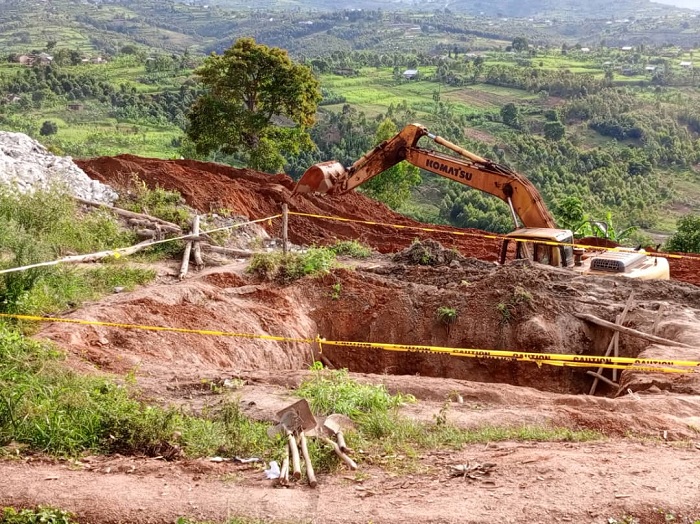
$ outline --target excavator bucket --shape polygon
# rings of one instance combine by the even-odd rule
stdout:
[[[293,193],[308,193],[312,192],[323,193],[329,193],[346,172],[345,168],[338,162],[332,161],[316,164],[307,169],[298,182]]]

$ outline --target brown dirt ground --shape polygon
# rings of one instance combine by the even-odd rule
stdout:
[[[321,476],[319,488],[274,489],[258,468],[202,460],[168,463],[144,457],[86,457],[74,462],[29,457],[0,461],[0,506],[48,504],[76,511],[85,522],[166,523],[181,515],[219,521],[235,515],[307,522],[419,522],[608,523],[632,514],[642,523],[665,522],[670,511],[680,523],[700,518],[700,376],[622,373],[622,388],[601,387],[597,397],[578,394],[591,383],[583,371],[498,361],[325,347],[323,356],[358,373],[357,380],[385,383],[390,390],[414,394],[419,401],[403,409],[407,416],[432,421],[455,391],[465,402],[449,404],[448,419],[458,426],[544,424],[602,431],[610,440],[593,443],[496,443],[428,453],[418,459],[425,467],[421,474],[394,474],[375,465],[362,464],[359,477],[346,472]],[[700,288],[682,283],[577,277],[571,272],[523,264],[503,267],[468,258],[444,267],[418,267],[376,256],[353,271],[344,269],[286,286],[257,281],[244,273],[245,263],[207,269],[179,283],[174,269],[160,268],[158,283],[131,293],[117,294],[67,315],[76,318],[306,338],[320,334],[328,339],[394,342],[567,353],[601,353],[611,335],[574,318],[574,312],[588,312],[613,321],[633,290],[636,298],[629,325],[645,332],[652,329],[663,303],[665,310],[657,334],[696,347],[686,350],[646,344],[622,335],[619,348],[623,356],[700,358]],[[308,344],[59,324],[45,327],[39,335],[55,341],[67,351],[69,364],[85,372],[125,373],[133,370],[145,397],[187,408],[213,408],[225,397],[238,395],[245,412],[260,420],[273,420],[275,412],[292,401],[288,389],[300,383],[313,356]],[[290,201],[291,179],[191,161],[160,161],[124,155],[80,162],[91,176],[124,187],[134,172],[151,184],[181,191],[190,205],[205,211],[222,208],[254,218],[276,214],[284,201],[297,211],[420,226],[355,192],[342,197],[300,196]],[[298,244],[325,243],[340,238],[358,238],[384,253],[405,248],[417,236],[434,238],[467,256],[494,260],[497,241],[447,234],[426,233],[295,217],[291,221],[292,240]],[[447,466],[468,461],[495,462],[494,484],[448,477]],[[231,377],[243,379],[243,389],[217,396],[202,381],[218,381]],[[448,329],[435,318],[436,308],[446,305],[457,308],[457,321]],[[687,258],[687,279],[699,283],[694,258]]]
[[[273,176],[217,164],[185,160],[165,160],[145,158],[132,155],[114,156],[75,161],[92,178],[118,187],[128,187],[133,175],[137,175],[150,186],[158,186],[179,191],[189,205],[204,212],[224,208],[253,219],[279,214],[282,203],[288,203],[291,211],[395,224],[413,227],[432,227],[446,233],[430,233],[413,230],[398,230],[390,227],[341,222],[294,216],[290,217],[290,239],[297,244],[325,244],[340,239],[358,239],[383,253],[394,252],[404,248],[416,238],[433,238],[445,246],[458,249],[465,256],[492,261],[497,260],[499,241],[476,236],[459,236],[464,233],[481,235],[483,231],[422,224],[394,212],[385,206],[356,192],[334,197],[323,195],[300,195],[290,198],[294,183],[291,178],[283,174]],[[687,256],[682,259],[669,259],[673,279],[700,285],[700,256]]]

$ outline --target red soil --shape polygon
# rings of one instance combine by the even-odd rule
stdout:
[[[463,234],[485,234],[481,231],[423,224],[394,212],[382,204],[354,191],[342,196],[314,195],[298,195],[291,199],[294,180],[283,174],[269,175],[245,169],[238,169],[223,165],[189,160],[164,160],[138,157],[132,154],[75,161],[90,177],[118,188],[128,187],[134,174],[145,181],[146,185],[179,191],[189,205],[203,212],[226,209],[254,220],[280,213],[282,203],[287,203],[291,211],[415,227],[439,228],[440,233],[306,217],[291,216],[289,234],[292,241],[299,244],[325,244],[340,239],[357,239],[382,252],[393,252],[403,249],[416,238],[434,238],[444,245],[458,249],[463,255],[490,261],[496,260],[500,244],[498,240]],[[700,256],[687,256],[681,259],[669,258],[672,278],[700,286]],[[279,221],[267,227],[272,233],[279,230]]]

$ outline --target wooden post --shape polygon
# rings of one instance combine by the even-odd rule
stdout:
[[[657,314],[653,327],[652,331],[652,335],[657,335],[658,328],[661,320],[663,318],[664,312],[666,305],[665,303],[661,303],[657,312]]]
[[[631,292],[622,314],[618,316],[616,320],[617,324],[622,325],[626,318],[627,314],[631,308],[633,303],[634,292]],[[604,356],[608,357],[615,346],[617,345],[619,338],[619,332],[615,331],[613,335]],[[594,380],[589,392],[589,395],[594,395],[599,380],[599,376],[602,376],[603,368],[599,366],[597,373],[594,374]],[[616,373],[614,373],[614,377],[616,377]]]
[[[287,254],[288,246],[288,206],[285,202],[282,206],[282,232],[283,254],[285,255]]]
[[[191,241],[186,242],[185,248],[183,253],[181,267],[179,275],[179,280],[183,280],[187,273],[189,268],[189,264],[193,241],[189,240]]]
[[[635,329],[618,325],[599,318],[593,315],[587,314],[582,314],[574,313],[574,316],[578,318],[616,331],[643,339],[657,344],[688,349],[696,349],[696,346],[692,346],[681,342],[651,335]]]
[[[195,264],[199,268],[203,268],[204,264],[201,253],[201,245],[199,241],[194,241],[193,244],[192,251]],[[192,231],[192,235],[198,236],[200,232],[200,216],[196,213],[193,219]]]

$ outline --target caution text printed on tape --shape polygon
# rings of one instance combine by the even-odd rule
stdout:
[[[263,334],[241,333],[223,331],[120,323],[66,318],[11,314],[0,314],[0,318],[11,318],[21,320],[40,322],[52,322],[99,326],[103,327],[212,336],[233,337],[305,344],[318,343],[321,349],[325,346],[329,346],[431,354],[440,354],[458,357],[462,357],[536,363],[539,367],[543,364],[556,366],[575,367],[597,367],[652,372],[688,373],[700,370],[700,361],[632,358],[626,357],[606,357],[586,355],[556,354],[548,354],[495,350],[418,345],[395,344],[374,342],[332,341],[319,338],[298,338]]]

